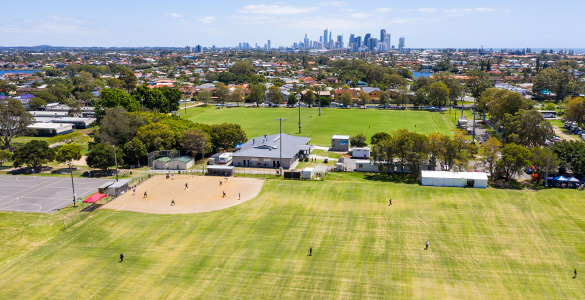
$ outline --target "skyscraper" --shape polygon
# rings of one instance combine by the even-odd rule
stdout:
[[[381,42],[385,42],[386,35],[386,31],[385,29],[381,29],[380,34],[380,40]]]
[[[343,42],[343,35],[338,35],[337,38],[336,48],[338,49],[342,49],[344,47]]]
[[[304,42],[304,46],[305,48],[309,48],[309,40],[307,36],[307,34],[305,34]]]
[[[326,44],[328,43],[328,29],[325,29],[324,32],[323,39],[323,43]]]
[[[272,49],[271,48],[271,40],[268,40],[267,45],[268,50]]]
[[[363,45],[367,47],[368,45],[368,41],[371,37],[371,35],[372,34],[368,33],[364,36],[363,43]]]
[[[403,36],[404,37],[400,37],[399,41],[398,48],[399,51],[403,51],[403,50],[405,47],[405,37]]]

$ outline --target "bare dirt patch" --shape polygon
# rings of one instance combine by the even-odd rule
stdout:
[[[216,177],[185,175],[175,175],[173,179],[168,179],[163,175],[152,177],[137,187],[135,195],[132,190],[103,206],[110,209],[157,214],[183,214],[208,212],[223,209],[243,203],[257,196],[260,192],[264,183],[264,179],[231,177],[227,180],[222,177]],[[148,197],[143,197],[145,190]],[[176,204],[171,206],[172,199]],[[187,182],[188,188],[184,188]],[[226,194],[224,198],[223,191]]]

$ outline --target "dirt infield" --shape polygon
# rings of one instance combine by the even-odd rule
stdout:
[[[137,187],[135,195],[132,190],[103,206],[103,208],[156,214],[183,214],[208,212],[223,209],[240,204],[257,196],[261,190],[264,183],[263,179],[230,177],[227,183],[224,177],[218,177],[183,175],[175,175],[173,179],[168,179],[163,175],[152,177]],[[171,200],[175,200],[175,205],[171,206]],[[148,197],[143,197],[145,190]],[[189,185],[185,190],[185,183]],[[220,187],[219,181],[223,181]],[[225,191],[226,196],[222,197]]]

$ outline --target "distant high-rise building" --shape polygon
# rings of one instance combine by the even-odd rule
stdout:
[[[267,45],[267,50],[270,50],[271,48],[271,40],[268,40]]]
[[[356,51],[357,52],[362,45],[362,37],[360,36],[356,37],[355,36],[354,51]]]
[[[369,38],[367,43],[366,46],[369,51],[373,51],[377,50],[378,43],[378,39],[374,38]]]
[[[381,29],[380,34],[380,41],[383,42],[385,41],[386,35],[386,31],[385,29]]]
[[[310,44],[309,46],[309,40],[307,36],[307,34],[305,34],[304,42],[304,46],[305,48],[309,48]]]
[[[202,46],[199,45],[195,46],[194,51],[194,52],[198,53],[202,53],[203,51],[203,50]]]
[[[368,42],[371,37],[371,35],[372,34],[368,33],[364,36],[363,42],[363,46],[367,46],[366,47],[368,46]]]
[[[384,42],[385,42],[386,49],[384,50],[389,51],[391,48],[391,34],[386,34],[386,37]]]
[[[337,48],[340,49],[344,48],[343,41],[343,35],[338,35],[337,38]]]
[[[328,43],[328,29],[325,29],[324,32],[323,39],[323,43],[326,44]]]
[[[328,37],[329,44],[330,46],[333,42],[332,37],[332,32],[329,32],[329,39]],[[331,47],[332,46],[328,47],[331,48]]]
[[[399,39],[398,50],[402,52],[405,47],[405,37],[403,36],[404,37],[400,37]]]

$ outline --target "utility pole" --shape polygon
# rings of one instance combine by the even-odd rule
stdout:
[[[548,186],[548,178],[549,170],[550,152],[550,145],[552,141],[553,140],[549,138],[547,145],[548,152],[547,159],[547,164],[545,176],[545,188],[549,187]],[[552,131],[552,128],[551,129]]]
[[[280,144],[279,149],[280,153],[279,160],[279,168],[282,168],[282,121],[286,121],[288,119],[284,118],[276,118],[275,120],[279,121],[280,123],[280,129],[279,140]]]
[[[114,150],[115,158],[116,174],[116,180],[118,183],[118,169],[117,158],[116,149],[114,145],[112,145],[112,146]]]

